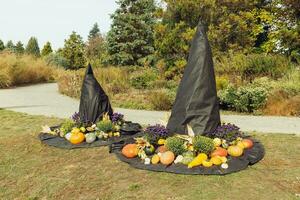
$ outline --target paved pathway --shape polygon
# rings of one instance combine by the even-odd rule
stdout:
[[[37,115],[55,116],[56,117],[66,118],[76,111],[78,111],[79,101],[59,94],[57,90],[57,83],[50,83],[48,84],[42,84],[11,89],[0,89],[0,108]],[[294,117],[281,117],[259,116],[224,115],[222,115],[222,120],[224,121],[233,123],[239,126],[244,131],[254,131],[268,133],[295,133],[300,134],[300,118]],[[116,111],[124,114],[127,120],[129,120],[143,124],[152,124],[159,123],[165,116],[167,112],[136,110],[134,110],[117,108]]]

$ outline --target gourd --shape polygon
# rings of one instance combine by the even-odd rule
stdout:
[[[241,156],[243,153],[243,149],[241,147],[234,145],[236,146],[229,146],[227,152],[228,150],[228,153],[230,156],[237,157]]]
[[[122,150],[122,153],[125,157],[129,158],[133,158],[137,156],[138,154],[138,149],[136,144],[128,144],[124,146]]]
[[[89,133],[85,135],[86,142],[89,143],[93,143],[96,139],[96,134],[94,133]]]
[[[82,143],[85,139],[85,137],[83,133],[79,132],[80,133],[71,133],[70,142],[73,144],[77,144]]]
[[[201,165],[203,161],[207,160],[207,158],[208,158],[206,154],[202,153],[201,152],[198,156],[193,159],[193,161],[188,164],[188,168],[191,168]]]
[[[252,140],[248,139],[243,139],[242,142],[244,146],[246,149],[254,147],[252,146],[254,145]]]
[[[169,151],[166,152],[161,154],[160,158],[160,162],[165,165],[169,165],[172,164],[175,158],[175,156],[173,152]]]
[[[211,157],[218,156],[222,157],[226,157],[228,153],[226,149],[220,147],[216,147],[218,148],[211,153]]]

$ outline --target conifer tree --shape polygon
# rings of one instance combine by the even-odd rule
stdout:
[[[64,47],[61,52],[64,58],[65,58],[68,60],[68,64],[67,68],[70,69],[78,69],[84,67],[85,67],[86,63],[85,52],[84,53],[85,46],[81,36],[74,31],[73,31],[69,38],[70,39],[65,40],[65,42]]]
[[[117,3],[119,7],[111,17],[113,21],[112,25],[107,37],[108,43],[108,53],[112,56],[109,60],[110,63],[116,65],[139,65],[141,60],[146,58],[154,53],[154,30],[155,18],[154,13],[156,9],[154,0],[118,0]]]
[[[23,54],[25,50],[22,42],[20,41],[19,40],[16,44],[15,49],[15,53],[18,54]]]
[[[98,36],[100,36],[100,30],[98,24],[99,23],[95,23],[93,26],[93,27],[90,31],[88,36],[88,40],[90,40]]]
[[[25,52],[30,55],[32,55],[38,57],[40,56],[40,50],[37,39],[35,37],[31,37],[28,42],[26,47]]]
[[[9,40],[6,45],[6,49],[12,52],[14,52],[15,48],[15,46],[12,40]]]
[[[41,54],[43,57],[48,55],[53,52],[51,45],[52,44],[48,41],[44,46],[42,50]]]
[[[0,51],[4,50],[5,48],[5,46],[2,40],[0,38]]]

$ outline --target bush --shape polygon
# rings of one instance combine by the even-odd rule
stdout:
[[[99,121],[96,125],[99,130],[99,131],[103,131],[105,133],[111,132],[112,131],[114,127],[113,128],[113,123],[109,120],[101,120],[103,121]]]
[[[214,150],[214,146],[213,139],[203,136],[199,135],[198,135],[193,138],[193,146],[195,150],[199,153],[204,153],[208,155]]]
[[[157,72],[150,68],[139,71],[138,71],[131,76],[130,81],[131,86],[137,89],[144,89],[149,88],[149,87],[152,83],[152,82],[157,80],[158,79],[158,75]]]
[[[172,107],[172,102],[173,104],[171,93],[169,95],[166,91],[163,90],[159,91],[149,92],[148,96],[150,104],[152,105],[153,109],[158,110],[170,110]]]
[[[56,53],[52,53],[48,55],[45,58],[46,61],[48,65],[54,65],[62,67],[65,69],[67,69],[68,65],[68,60],[60,55]]]
[[[186,150],[186,149],[184,145],[184,140],[175,136],[171,137],[170,137],[166,139],[166,141],[165,145],[167,149],[171,151],[176,155],[182,155]]]
[[[261,108],[265,105],[267,99],[268,93],[268,92],[264,87],[248,84],[237,89],[235,88],[231,85],[226,88],[226,89],[219,92],[220,104],[222,108],[228,108],[233,109],[240,112],[252,112],[257,110]]]
[[[0,87],[3,88],[20,85],[25,84],[30,84],[46,82],[54,80],[55,72],[55,67],[49,66],[47,64],[44,60],[40,59],[27,55],[18,56],[12,53],[1,53],[0,56]]]
[[[246,55],[241,53],[235,54],[230,54],[225,56],[221,56],[215,59],[216,71],[219,74],[231,74],[234,76],[241,76],[245,79],[252,80],[258,76],[268,76],[276,79],[282,77],[286,71],[292,68],[292,64],[286,56],[278,55],[253,54]]]
[[[229,83],[230,83],[228,78],[225,76],[219,76],[221,77],[216,77],[216,85],[217,91],[226,89],[228,87]]]

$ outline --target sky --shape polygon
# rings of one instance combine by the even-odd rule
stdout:
[[[111,22],[110,16],[115,10],[117,6],[114,0],[0,0],[0,39],[6,44],[7,40],[12,40],[14,44],[18,41],[21,41],[25,47],[31,35],[37,37],[40,48],[48,41],[50,41],[54,49],[64,46],[64,41],[74,30],[78,33],[86,40],[88,34],[94,23],[98,23],[101,32],[106,33],[109,31]]]

